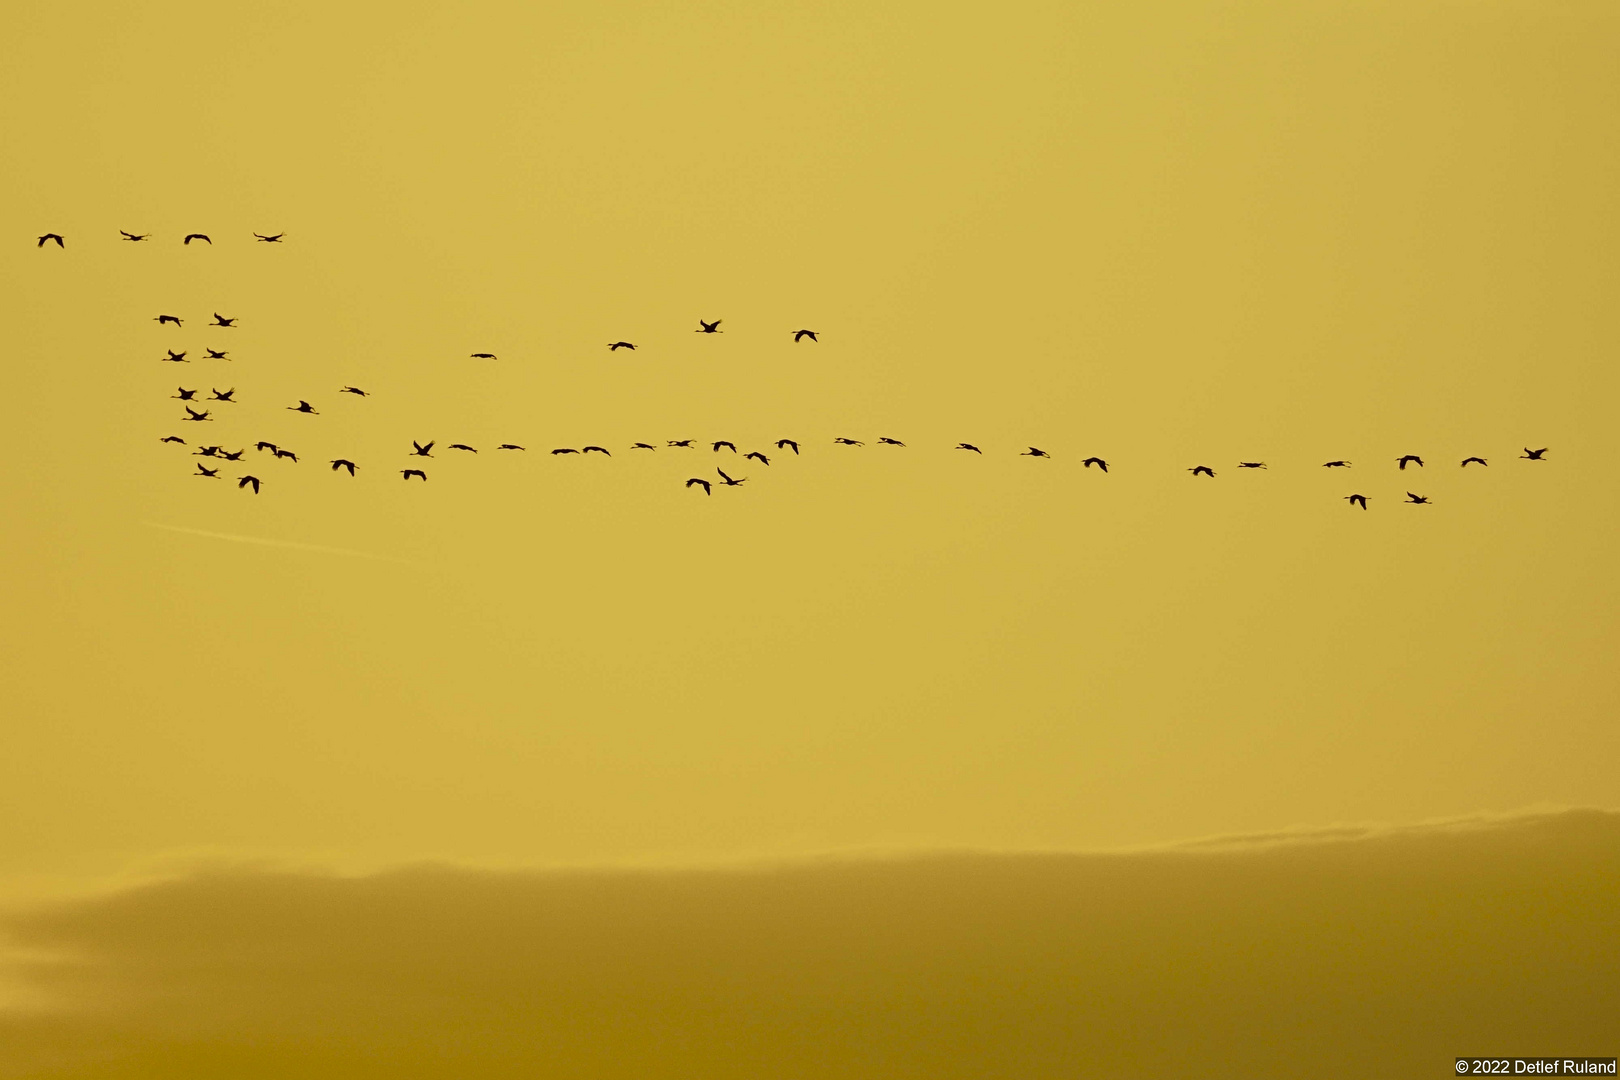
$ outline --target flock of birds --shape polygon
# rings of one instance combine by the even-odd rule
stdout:
[[[199,400],[200,389],[181,387],[173,397],[184,403],[186,422],[211,422],[214,409],[195,409],[192,404],[236,404],[235,389],[211,389],[210,396]],[[225,462],[242,462],[247,449],[229,450],[218,444],[199,445],[192,454],[221,463],[213,469],[198,461],[195,476],[220,480]],[[717,480],[689,477],[684,486],[712,495],[714,486],[740,487],[748,480],[716,467]],[[273,459],[299,462],[296,452],[262,439],[256,443],[255,451],[272,453]],[[551,448],[552,455],[597,453],[611,457],[611,451],[602,445]],[[431,459],[437,441],[419,442],[413,439],[409,457]],[[251,473],[235,477],[238,488],[259,493],[265,481]],[[360,465],[346,457],[330,460],[330,470],[356,476]],[[1426,467],[1422,456],[1405,453],[1394,460],[1399,470]],[[239,319],[215,312],[207,327],[234,329]],[[65,250],[64,236],[52,232],[37,236],[37,248],[52,243]],[[819,341],[817,332],[808,328],[790,331],[794,343]],[[775,449],[800,455],[800,442],[789,437],[776,440]],[[425,470],[417,466],[398,470],[404,481],[429,479]],[[1096,455],[1082,459],[1081,466],[1109,472],[1109,461]],[[311,416],[321,415],[308,401],[302,399],[285,410]],[[161,326],[184,327],[182,317],[161,313],[152,319]],[[1366,511],[1370,496],[1355,492],[1342,498],[1352,506]],[[719,334],[722,320],[700,320],[696,333]],[[1186,469],[1194,477],[1216,478],[1215,469],[1201,463]],[[1522,460],[1545,461],[1548,448],[1523,448]],[[771,457],[761,450],[751,450],[740,457],[769,467]],[[738,447],[728,439],[710,442],[711,451],[739,453]],[[190,363],[187,352],[168,349],[161,362]],[[666,440],[666,449],[696,449],[696,439]],[[119,230],[123,242],[148,242],[152,235]],[[255,243],[281,243],[286,233],[254,234]],[[206,233],[188,233],[181,238],[184,246],[197,242],[214,243]],[[618,339],[607,344],[609,351],[636,350],[636,343]],[[1018,456],[1050,459],[1048,451],[1031,445]],[[1461,460],[1461,467],[1490,465],[1487,459],[1474,454]],[[833,438],[834,446],[864,447],[863,440],[846,437]],[[1236,468],[1250,470],[1268,469],[1266,461],[1238,461]],[[1430,497],[1407,491],[1406,504],[1430,505]],[[205,359],[230,360],[229,351],[205,348]],[[982,455],[984,451],[974,443],[958,442],[953,449]],[[338,392],[363,398],[371,395],[365,390],[345,384]],[[879,437],[876,444],[903,449],[907,443],[891,437]],[[1351,468],[1352,462],[1340,459],[1321,463],[1327,469]],[[477,448],[460,442],[448,444],[447,449],[476,454]],[[188,441],[176,434],[161,437],[160,442],[188,446]],[[628,447],[633,451],[657,451],[653,443],[637,442]],[[526,451],[526,446],[502,442],[497,451]],[[472,359],[497,360],[496,353],[471,352]]]

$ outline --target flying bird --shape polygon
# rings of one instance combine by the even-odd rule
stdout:
[[[616,351],[622,348],[626,348],[635,351],[637,345],[622,340],[607,344],[607,347],[612,351]]]
[[[123,239],[127,241],[138,242],[148,240],[151,234],[134,234],[123,230],[119,230]]]
[[[430,451],[435,444],[434,440],[424,445],[412,440],[413,449],[412,456],[432,457]]]
[[[194,389],[190,390],[183,387],[177,387],[177,394],[172,396],[175,399],[192,401],[190,400],[196,400],[195,396],[198,391]]]
[[[1418,455],[1406,454],[1397,459],[1399,467],[1403,472],[1409,463],[1414,463],[1418,466],[1423,468],[1424,462]]]
[[[249,474],[239,478],[238,483],[239,489],[251,485],[255,495],[259,494],[261,481],[256,477]]]
[[[813,343],[818,341],[817,332],[806,329],[802,329],[793,332],[793,339],[795,343],[799,343],[802,339],[808,337]]]
[[[1215,477],[1215,473],[1210,467],[1199,465],[1188,470],[1195,476],[1204,475],[1213,478]]]
[[[181,318],[170,315],[159,315],[153,320],[159,322],[160,326],[167,323],[171,323],[178,327],[183,325]]]
[[[721,332],[717,329],[722,320],[716,320],[712,322],[706,322],[700,318],[700,330],[693,332],[706,333],[711,334]]]
[[[281,242],[282,238],[285,234],[281,233],[267,236],[262,234],[252,233],[259,242],[265,242],[270,243]]]
[[[189,406],[185,406],[186,410],[189,415],[184,419],[190,421],[203,421],[210,420],[209,411],[198,412],[194,410]]]
[[[570,448],[558,448],[551,450],[551,455],[572,454],[576,454],[580,452],[576,449]]]
[[[713,452],[719,452],[721,447],[727,447],[734,453],[738,452],[736,446],[730,441],[721,440],[713,443],[712,446]]]
[[[330,462],[331,467],[331,471],[335,472],[340,469],[347,469],[351,477],[355,476],[355,471],[357,467],[355,463],[347,459],[335,459]]]
[[[498,450],[516,450],[521,451],[525,450],[525,447],[515,444],[506,443],[497,447]]]
[[[449,444],[447,448],[477,453],[477,450],[469,445],[457,443],[458,444]]]
[[[1101,468],[1104,473],[1108,473],[1108,466],[1106,461],[1097,457],[1088,457],[1081,462],[1084,467],[1090,467],[1095,464]]]
[[[47,242],[54,241],[59,248],[65,248],[64,238],[60,234],[50,233],[37,237],[37,247],[43,247]]]
[[[744,455],[745,459],[754,459],[759,461],[766,466],[770,466],[770,461],[768,457],[759,451],[754,451]]]
[[[193,456],[219,457],[222,447],[211,445],[201,447],[195,452]]]
[[[722,470],[717,468],[717,473],[721,476],[726,486],[739,486],[746,481],[747,478],[735,479],[732,478]]]
[[[402,477],[407,481],[413,475],[419,477],[425,482],[427,478],[425,472],[419,469],[406,469],[401,471]]]
[[[222,316],[216,312],[214,314],[214,322],[207,324],[211,326],[226,327],[234,327],[235,323],[238,321],[236,317],[228,318]]]
[[[1238,468],[1255,469],[1266,469],[1267,465],[1263,462],[1242,462],[1238,463]]]
[[[597,452],[601,453],[607,456],[611,456],[610,451],[603,447],[592,445],[582,447],[582,453]]]
[[[168,354],[165,358],[161,358],[161,362],[190,362],[186,360],[186,352],[183,351],[179,352],[169,349]]]
[[[683,440],[671,440],[666,442],[667,447],[676,447],[693,448],[695,440],[689,439]]]
[[[707,495],[712,495],[712,489],[709,481],[701,478],[691,478],[686,481],[685,486],[689,488],[695,485],[702,487]]]
[[[259,441],[256,445],[256,450],[261,451],[267,450],[276,451],[279,449],[276,444],[266,441]]]
[[[982,455],[982,450],[978,447],[976,445],[963,442],[957,444],[956,449],[968,450]]]
[[[235,403],[233,396],[235,391],[234,388],[223,392],[217,390],[217,388],[212,388],[212,397],[208,400],[231,403]]]
[[[210,348],[205,348],[206,359],[224,359],[229,360],[228,353],[224,351],[215,350]]]
[[[297,411],[301,413],[313,415],[320,415],[307,401],[301,400],[297,406],[286,407],[288,411]]]
[[[833,440],[835,444],[858,446],[865,445],[860,441],[842,437],[838,437]]]
[[[240,461],[246,450],[239,450],[234,452],[228,452],[220,451],[219,456],[225,460],[232,461]]]
[[[1527,460],[1545,460],[1543,456],[1549,448],[1545,447],[1537,450],[1532,450],[1526,447],[1525,452],[1521,457]]]
[[[655,447],[649,444],[642,442],[638,442],[632,445],[631,449],[646,449],[655,451]]]
[[[166,443],[178,443],[184,445],[186,444],[184,439],[177,436],[171,436],[162,437],[159,442]]]
[[[1350,467],[1352,463],[1344,460],[1332,460],[1334,461],[1325,462],[1322,467],[1328,467],[1332,468],[1337,467]]]
[[[1030,446],[1027,451],[1018,456],[1028,456],[1046,458],[1051,456],[1043,450]]]
[[[1408,502],[1416,504],[1427,504],[1431,501],[1425,496],[1420,496],[1407,491],[1408,498]]]
[[[198,472],[192,475],[199,476],[203,476],[213,478],[218,478],[219,470],[218,468],[211,470],[207,468],[198,462],[197,466]]]
[[[278,448],[274,452],[274,458],[279,459],[289,459],[294,463],[298,463],[298,458],[295,452]]]
[[[1483,458],[1476,456],[1471,456],[1462,460],[1461,466],[1464,467],[1471,463],[1477,463],[1488,467],[1488,462]]]
[[[904,448],[906,444],[898,440],[886,437],[881,437],[877,440],[879,444],[898,446]]]
[[[350,393],[359,396],[368,396],[367,392],[352,386],[345,386],[339,391],[345,393]]]
[[[211,245],[211,238],[205,234],[196,233],[186,235],[182,243],[188,245],[194,240],[201,240]]]
[[[1367,510],[1367,497],[1360,494],[1353,494],[1344,498],[1354,506],[1359,506],[1362,510]]]
[[[488,359],[497,359],[495,354],[484,352],[470,354],[471,358]]]
[[[788,448],[792,450],[796,456],[799,455],[799,445],[795,440],[784,438],[776,441],[776,448],[781,449]]]

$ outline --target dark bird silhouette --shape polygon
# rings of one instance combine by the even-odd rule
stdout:
[[[795,343],[799,343],[803,338],[808,338],[813,342],[818,342],[817,332],[806,329],[802,329],[793,332],[793,339]]]
[[[119,230],[123,239],[127,241],[138,242],[148,240],[151,234],[134,234],[123,230]]]
[[[188,245],[194,240],[201,240],[211,245],[211,239],[207,234],[189,234],[184,237],[183,244]]]
[[[723,447],[729,448],[733,453],[737,453],[737,448],[731,441],[717,441],[712,444],[712,450],[717,453]]]
[[[1354,506],[1359,506],[1362,510],[1367,510],[1367,497],[1360,494],[1353,494],[1344,498]]]
[[[570,448],[558,448],[551,450],[551,455],[572,454],[576,454],[580,452],[576,449]]]
[[[195,396],[198,391],[194,389],[190,390],[183,387],[177,387],[177,394],[172,396],[175,399],[191,401],[196,400]]]
[[[240,461],[246,450],[239,450],[234,452],[227,452],[221,451],[219,456],[225,460],[232,461]]]
[[[253,233],[257,241],[261,242],[272,243],[281,242],[284,233],[280,233],[272,235],[266,235]]]
[[[217,390],[217,388],[212,388],[212,397],[208,400],[230,403],[234,403],[234,388],[223,392]]]
[[[447,448],[477,453],[477,450],[469,445],[457,443],[458,444],[449,444]]]
[[[1488,462],[1483,458],[1476,456],[1471,456],[1462,460],[1461,466],[1464,467],[1471,463],[1477,463],[1488,467]]]
[[[582,453],[597,452],[601,453],[607,456],[611,456],[611,452],[601,446],[590,445],[582,448]]]
[[[795,440],[784,438],[776,441],[776,448],[781,449],[787,448],[791,449],[796,456],[800,454],[799,445]]]
[[[185,440],[177,436],[171,436],[162,437],[159,442],[166,443],[178,443],[184,445],[186,444]]]
[[[861,446],[865,444],[860,441],[842,437],[838,437],[833,440],[835,444],[855,446]]]
[[[770,461],[767,456],[757,450],[744,455],[745,459],[754,459],[759,461],[766,466],[770,466]]]
[[[1549,448],[1545,447],[1537,450],[1532,450],[1526,447],[1524,453],[1521,458],[1527,460],[1545,460],[1543,456]]]
[[[469,355],[473,358],[486,359],[490,359],[492,360],[497,358],[495,354],[484,352],[477,353],[471,354]]]
[[[712,489],[709,481],[701,478],[691,478],[686,481],[685,486],[689,488],[695,485],[701,486],[707,495],[712,495]]]
[[[239,478],[238,483],[239,489],[251,485],[255,495],[259,494],[261,481],[256,476],[248,475]]]
[[[959,442],[955,448],[957,449],[968,450],[982,455],[982,450],[978,447],[976,445],[963,442]]]
[[[1203,475],[1214,478],[1216,473],[1209,467],[1203,465],[1190,468],[1189,470],[1194,476]]]
[[[1331,468],[1338,467],[1350,467],[1352,463],[1344,460],[1332,460],[1334,461],[1325,462],[1322,467],[1327,467]]]
[[[638,442],[632,445],[631,449],[643,449],[655,451],[655,447],[649,444],[642,442]]]
[[[347,459],[335,459],[330,462],[331,471],[335,472],[341,469],[347,469],[351,477],[355,476],[355,471],[357,467],[355,463]]]
[[[1081,462],[1084,467],[1089,467],[1095,464],[1102,469],[1104,473],[1108,473],[1108,466],[1106,461],[1097,457],[1088,457]]]
[[[1424,462],[1418,455],[1406,454],[1397,459],[1399,467],[1403,472],[1409,463],[1414,463],[1418,466],[1423,468]]]
[[[154,321],[158,321],[162,325],[167,323],[171,323],[178,327],[183,325],[181,318],[170,315],[162,315],[155,317]]]
[[[189,362],[186,358],[186,352],[176,352],[170,348],[166,357],[162,358],[162,362]]]
[[[905,447],[906,444],[898,440],[886,437],[881,437],[876,441],[880,444],[897,446],[900,447]]]
[[[1408,502],[1416,504],[1427,504],[1431,501],[1425,496],[1420,496],[1407,491],[1408,498]]]
[[[313,415],[320,415],[307,401],[301,400],[297,406],[286,407],[288,411],[297,411],[301,413]]]
[[[496,448],[500,450],[516,450],[521,451],[525,450],[525,447],[515,444],[505,443]]]
[[[205,421],[211,419],[208,411],[198,412],[194,410],[189,406],[186,406],[186,410],[189,415],[185,419],[189,421]]]
[[[1263,462],[1242,462],[1238,463],[1238,468],[1255,469],[1266,469],[1267,465]]]
[[[197,466],[198,472],[192,475],[214,478],[218,478],[219,468],[211,470],[207,468],[198,462]]]
[[[747,478],[733,479],[722,470],[717,468],[717,472],[724,482],[726,486],[739,486],[746,481]]]
[[[298,463],[298,458],[295,452],[278,448],[274,452],[275,459],[289,459],[294,463]]]
[[[413,475],[418,477],[425,482],[427,478],[425,472],[419,469],[406,469],[401,471],[402,477],[407,481]]]
[[[59,248],[65,248],[64,238],[60,234],[50,233],[37,237],[37,247],[42,247],[48,242],[54,241]]]
[[[357,396],[368,396],[367,392],[352,386],[344,386],[340,391],[340,392],[353,394]]]
[[[612,351],[616,351],[620,349],[629,349],[632,351],[636,351],[636,345],[622,340],[607,344],[607,347]]]
[[[209,348],[205,348],[205,358],[212,359],[224,359],[229,360],[228,352],[216,350]]]
[[[219,457],[222,447],[211,445],[201,447],[195,452],[193,456]]]
[[[265,450],[276,451],[280,448],[275,444],[267,441],[259,441],[256,445],[255,449],[261,452]]]
[[[424,445],[412,440],[413,449],[412,456],[432,457],[430,451],[435,444],[434,440]]]
[[[1018,456],[1028,456],[1046,458],[1050,458],[1049,454],[1043,450],[1033,447],[1029,447],[1027,451]]]
[[[672,447],[693,448],[695,440],[689,439],[683,440],[671,440],[666,442],[667,447]]]
[[[214,316],[214,322],[206,324],[210,326],[224,327],[228,328],[233,327],[238,320],[235,317],[229,318],[224,317],[215,311]]]
[[[693,332],[706,333],[711,334],[721,332],[717,329],[722,320],[716,320],[712,322],[706,322],[700,318],[700,330]]]

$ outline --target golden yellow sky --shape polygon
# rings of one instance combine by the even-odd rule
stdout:
[[[672,864],[860,849],[1097,850],[1295,827],[1619,804],[1616,652],[1620,141],[1620,12],[1600,2],[736,3],[202,4],[16,3],[0,48],[0,272],[9,339],[1,491],[0,882],[14,892],[96,881],[197,852],[366,870],[431,858],[482,867]],[[201,477],[168,434],[244,448],[262,495]],[[746,453],[785,436],[804,444],[767,467],[664,441],[732,439]],[[237,390],[212,423],[182,424],[176,386]],[[400,480],[412,439],[438,442],[426,484]],[[707,497],[681,483],[719,465],[749,482]],[[250,449],[263,438],[299,452],[297,465]],[[594,442],[613,458],[547,455]]]

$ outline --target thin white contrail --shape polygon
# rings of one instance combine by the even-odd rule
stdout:
[[[421,565],[411,560],[361,551],[290,541],[254,537],[203,530],[145,521],[143,525],[169,531],[237,542],[318,552],[355,557],[415,566]]]

